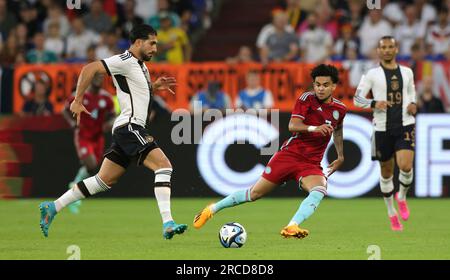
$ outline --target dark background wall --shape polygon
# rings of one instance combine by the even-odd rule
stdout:
[[[33,157],[32,163],[24,167],[22,171],[32,178],[31,197],[53,197],[58,196],[66,190],[68,184],[74,177],[79,167],[79,163],[74,146],[72,130],[66,129],[60,129],[55,131],[42,132],[32,131],[24,131],[24,142],[32,145]],[[151,133],[171,161],[174,168],[172,195],[177,196],[204,197],[215,196],[219,195],[207,186],[200,174],[196,162],[196,155],[197,145],[192,144],[174,145],[170,139],[172,127],[178,122],[172,122],[166,117],[160,117],[152,124]],[[153,173],[145,168],[132,165],[127,172],[113,188],[113,190],[101,195],[105,197],[130,197],[153,196],[153,184],[154,178]],[[226,162],[233,169],[237,171],[245,171],[250,169],[258,162],[264,165],[269,161],[270,156],[261,156],[254,146],[249,144],[235,144],[230,146],[226,152]],[[346,160],[341,170],[345,173],[355,168],[359,163],[362,153],[370,153],[370,151],[362,151],[352,142],[346,140],[344,144]],[[299,195],[298,187],[295,182],[289,182],[275,190],[271,196],[284,196]],[[280,144],[291,136],[285,128],[289,120],[290,114],[286,113],[280,113]],[[375,187],[366,195],[373,196],[379,196],[379,188]],[[335,151],[333,147],[327,155],[330,162],[335,158]],[[106,133],[106,148],[110,145],[111,135]]]

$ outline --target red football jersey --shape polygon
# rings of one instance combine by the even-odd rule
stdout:
[[[81,115],[79,127],[76,132],[78,137],[89,140],[94,140],[98,138],[103,136],[103,125],[108,115],[115,114],[114,108],[114,104],[111,96],[108,92],[104,90],[100,90],[99,94],[94,94],[89,92],[85,92],[83,100],[83,104],[86,108],[91,114],[90,115],[83,113]],[[74,96],[71,96],[66,104],[66,108],[70,108],[70,103],[74,100]]]
[[[319,126],[325,124],[331,125],[334,129],[343,124],[343,120],[347,111],[346,107],[343,103],[333,97],[331,103],[322,103],[318,100],[313,92],[307,92],[300,96],[297,100],[291,116],[293,118],[299,118],[303,120],[306,125]],[[306,132],[304,133],[294,133],[291,138],[284,143],[281,149],[297,154],[306,161],[319,164],[322,160],[323,156],[332,135],[323,136],[320,132]]]

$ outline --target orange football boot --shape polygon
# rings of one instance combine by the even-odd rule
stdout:
[[[213,217],[213,213],[211,207],[211,205],[206,206],[201,212],[197,214],[194,218],[193,224],[194,228],[198,229],[202,227],[207,221]]]
[[[306,237],[309,235],[309,231],[305,229],[300,228],[299,226],[294,224],[294,225],[284,227],[281,232],[280,234],[284,237],[287,238],[296,238],[301,239]]]

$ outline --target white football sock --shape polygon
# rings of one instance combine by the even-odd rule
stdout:
[[[163,223],[170,221],[174,220],[173,219],[171,215],[170,203],[171,189],[168,187],[155,187],[154,190],[155,196],[157,200],[158,205],[162,219]]]
[[[170,181],[171,181],[172,168],[163,168],[155,171],[155,186],[154,191],[162,219],[163,223],[173,220],[171,213],[171,205],[170,201],[171,193],[171,185]]]
[[[397,213],[394,206],[393,192],[394,188],[393,181],[393,176],[390,176],[392,177],[386,179],[381,176],[380,179],[380,185],[381,191],[383,194],[385,203],[387,208],[388,214],[390,217],[396,215]]]
[[[401,170],[400,170],[399,175],[400,189],[399,187],[398,198],[400,200],[406,200],[406,196],[410,186],[413,180],[413,170],[412,168],[409,172],[405,172]]]
[[[61,197],[54,201],[55,205],[56,211],[59,212],[64,208],[70,204],[74,202],[85,198],[84,196],[77,186],[76,185],[71,189],[70,189],[64,193]]]
[[[59,198],[55,201],[56,211],[58,212],[70,204],[81,199],[85,198],[100,192],[106,191],[111,188],[105,184],[98,175],[96,175],[88,178],[84,180],[79,182],[76,186],[69,190],[65,193]]]

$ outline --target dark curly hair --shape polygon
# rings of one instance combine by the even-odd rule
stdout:
[[[133,43],[138,39],[142,39],[144,40],[148,39],[149,34],[150,35],[156,36],[157,35],[157,31],[152,27],[149,25],[144,24],[140,24],[135,26],[134,26],[131,31],[129,37],[129,38],[132,44]]]
[[[330,77],[332,81],[332,82],[336,84],[339,80],[339,76],[338,69],[332,65],[320,64],[311,70],[311,76],[314,82],[316,77]]]

